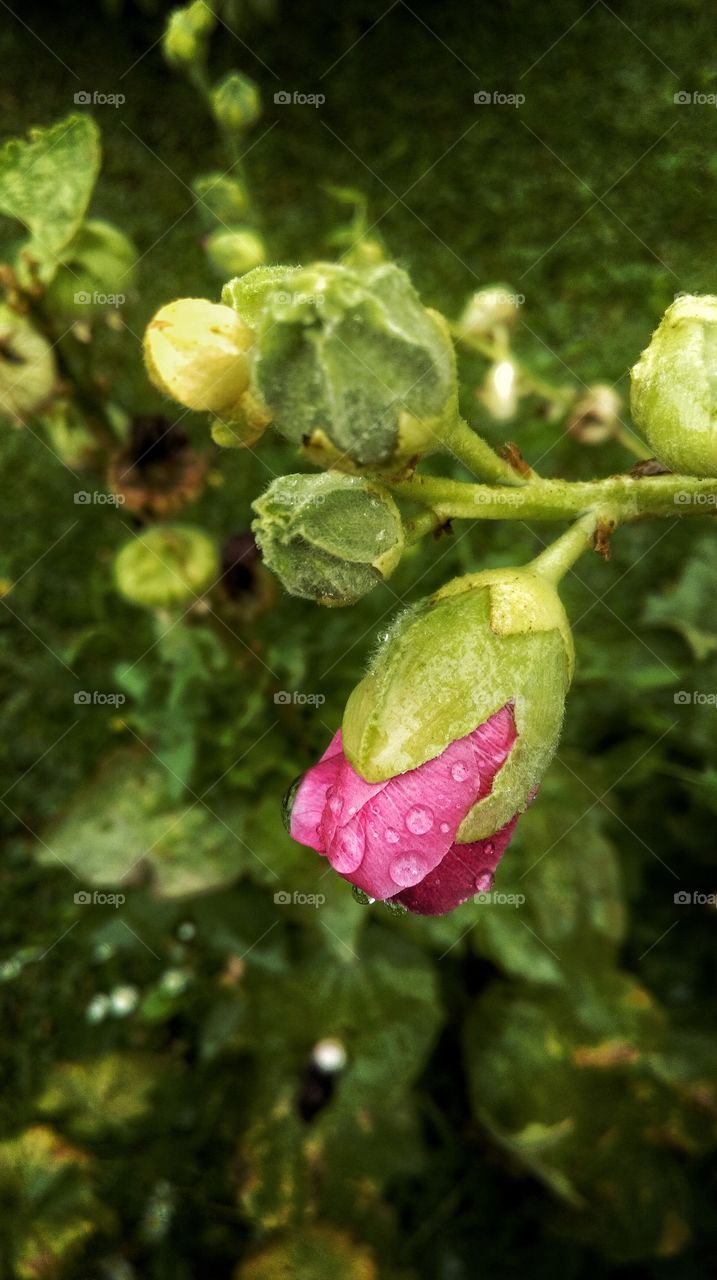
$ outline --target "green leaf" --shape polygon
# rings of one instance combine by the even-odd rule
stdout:
[[[41,279],[48,284],[59,265],[59,257],[79,229],[86,212],[100,167],[100,137],[98,127],[89,115],[72,115],[52,127],[31,129],[28,141],[9,140],[0,153],[0,211],[20,221],[30,231],[30,238],[22,247],[39,265]]]
[[[114,1128],[121,1129],[144,1117],[149,1110],[151,1094],[167,1071],[147,1055],[111,1053],[89,1061],[57,1063],[52,1068],[47,1085],[38,1102],[38,1111],[47,1116],[64,1119],[73,1136],[87,1139]]]
[[[289,1237],[276,1241],[265,1247],[253,1258],[243,1264],[237,1272],[237,1280],[303,1280],[355,1280],[378,1280],[378,1272],[371,1251],[354,1241],[344,1232],[334,1227],[316,1224],[291,1233]]]

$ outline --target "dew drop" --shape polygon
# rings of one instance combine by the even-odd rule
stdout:
[[[393,844],[397,843],[399,841],[400,837],[398,832],[391,828],[387,828],[385,832],[385,838],[388,843]]]
[[[483,893],[490,891],[494,881],[494,875],[489,871],[484,871],[477,876],[475,880],[475,887],[476,891]]]
[[[409,852],[396,859],[390,866],[390,874],[395,883],[403,888],[412,886],[420,881],[424,875],[424,870],[422,862],[418,855]]]
[[[335,870],[342,874],[352,873],[362,862],[364,854],[364,834],[354,826],[344,826],[339,832],[330,850],[330,861]]]
[[[444,822],[440,825],[440,829],[443,834],[450,832],[450,825]]]
[[[343,800],[341,796],[335,792],[330,795],[328,803],[329,809],[333,816],[338,817],[341,813],[343,809]]]
[[[432,829],[434,820],[433,813],[429,808],[422,806],[414,806],[407,814],[405,820],[405,825],[410,832],[415,835],[421,835],[425,834]]]
[[[468,771],[465,765],[458,763],[451,767],[451,775],[454,781],[459,782],[465,781],[468,776]]]

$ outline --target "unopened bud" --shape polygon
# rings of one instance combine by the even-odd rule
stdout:
[[[205,247],[211,266],[218,276],[225,280],[230,276],[239,276],[263,264],[266,256],[266,249],[263,239],[252,229],[239,227],[231,229],[220,228],[210,234],[205,241]]]
[[[115,560],[115,580],[119,592],[132,603],[151,608],[170,607],[187,603],[208,589],[218,577],[219,564],[217,550],[208,536],[201,530],[185,525],[166,525],[150,528],[122,547]]]
[[[21,421],[25,420],[40,408],[52,393],[57,374],[54,356],[50,345],[28,320],[4,304],[0,304],[0,413]]]
[[[213,114],[218,124],[229,133],[239,133],[255,124],[262,112],[258,87],[252,79],[238,72],[231,72],[211,91],[210,102]]]
[[[188,408],[230,418],[248,384],[249,378],[247,355],[254,335],[232,308],[200,299],[185,298],[167,304],[158,311],[146,329],[144,343],[146,364],[150,378],[160,390]]]
[[[493,335],[497,327],[511,325],[516,321],[519,302],[523,299],[508,286],[503,284],[488,285],[475,292],[469,299],[457,323],[457,330],[461,336],[481,338],[488,338]]]
[[[610,387],[602,383],[588,388],[586,393],[577,401],[570,416],[567,429],[581,444],[592,445],[602,444],[615,435],[620,425],[621,397]]]

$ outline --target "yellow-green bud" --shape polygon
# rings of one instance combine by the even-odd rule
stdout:
[[[369,782],[381,781],[417,767],[441,754],[451,742],[468,734],[510,702],[518,736],[509,759],[498,774],[491,793],[470,810],[459,830],[458,840],[466,843],[494,833],[529,802],[554,752],[562,723],[565,696],[572,676],[573,648],[569,623],[555,588],[528,568],[490,570],[455,579],[439,591],[399,617],[383,639],[367,674],[348,699],[343,725],[343,748],[354,769]]]
[[[28,418],[41,407],[51,394],[56,381],[57,373],[54,356],[50,345],[25,317],[21,316],[5,304],[0,304],[0,413],[22,421]]]
[[[128,290],[133,284],[138,253],[134,244],[120,229],[105,221],[94,219],[86,221],[63,254],[62,261],[47,290],[47,303],[51,310],[79,318],[85,318],[110,307],[123,305]]]
[[[215,171],[195,178],[191,184],[199,202],[199,211],[212,226],[217,221],[227,226],[238,225],[246,216],[249,206],[249,198],[245,185],[232,176]]]
[[[239,133],[255,124],[261,113],[260,95],[257,84],[248,77],[238,72],[231,72],[211,90],[210,101],[213,114],[219,126],[230,133]]]
[[[120,548],[115,561],[115,582],[120,593],[130,602],[149,608],[169,607],[185,604],[209,588],[219,577],[219,560],[217,550],[208,536],[202,530],[182,525],[151,527]]]
[[[278,477],[253,505],[258,517],[252,528],[266,564],[273,570],[289,593],[332,607],[353,604],[391,574],[399,563],[404,546],[401,516],[390,494],[382,485],[355,477],[329,472],[319,475],[291,475]]]
[[[162,51],[167,62],[172,66],[183,69],[206,57],[208,37],[211,33],[216,21],[211,9],[205,0],[194,0],[190,5],[171,11],[162,40]]]
[[[412,460],[438,447],[441,430],[457,416],[457,391],[454,352],[444,319],[422,305],[405,272],[391,263],[353,270],[338,264],[318,264],[278,277],[266,291],[256,320],[257,338],[252,361],[252,386],[268,407],[276,430],[301,446],[312,460],[349,471],[364,467],[395,472]]]
[[[262,238],[250,228],[237,227],[235,228],[220,228],[210,234],[205,241],[205,247],[211,266],[218,276],[225,280],[229,276],[239,276],[263,264],[266,256],[266,249]]]
[[[150,378],[159,389],[187,408],[214,413],[230,419],[248,385],[249,375],[247,356],[253,337],[251,330],[231,308],[202,299],[184,298],[162,306],[148,325],[144,341],[145,360]]]
[[[666,311],[649,344],[632,370],[631,409],[636,426],[643,431],[659,460],[674,471],[705,477],[717,476],[717,296],[688,296],[679,297]]]
[[[230,421],[217,419],[212,423],[211,432],[214,442],[221,447],[234,448],[251,447],[259,440],[270,421],[266,408],[256,399],[250,389],[243,394],[234,410]]]

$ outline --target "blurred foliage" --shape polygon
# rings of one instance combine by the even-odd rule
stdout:
[[[142,370],[139,335],[153,310],[174,296],[217,296],[201,237],[223,214],[205,208],[201,175],[226,171],[226,156],[191,85],[166,71],[158,47],[168,4],[29,5],[1,28],[3,129],[15,143],[0,158],[3,261],[16,268],[29,237],[41,271],[69,246],[85,214],[114,222],[138,245],[138,276],[123,304],[61,327],[37,297],[32,313],[54,339],[63,388],[61,429],[50,415],[0,434],[6,484],[0,518],[0,683],[4,703],[0,955],[4,1055],[0,1148],[0,1248],[6,1276],[189,1280],[204,1274],[241,1280],[497,1280],[516,1274],[702,1280],[713,1270],[717,1072],[714,928],[715,705],[714,534],[705,521],[636,524],[615,537],[611,562],[581,561],[565,587],[579,661],[559,754],[498,873],[491,899],[430,921],[357,906],[347,885],[283,833],[280,794],[327,744],[379,630],[403,598],[415,599],[462,569],[528,558],[554,533],[544,526],[476,525],[409,551],[392,578],[354,608],[330,612],[269,591],[250,562],[182,614],[147,613],[121,600],[111,584],[114,554],[139,526],[122,506],[106,502],[106,451],[128,447],[134,416],[166,411]],[[694,0],[612,12],[607,5],[395,6],[357,0],[335,5],[223,5],[210,50],[214,81],[238,66],[258,82],[265,108],[244,159],[271,262],[324,257],[365,231],[409,270],[424,300],[455,317],[476,287],[504,279],[525,295],[513,333],[514,350],[534,378],[582,391],[596,379],[626,389],[626,371],[676,290],[716,291],[714,185],[717,176],[711,108],[673,104],[678,87],[714,92],[712,15]],[[276,475],[298,469],[291,447],[268,436],[254,453],[214,450],[201,417],[181,421],[207,468],[206,486],[185,514],[221,547],[251,524],[251,504]],[[541,472],[583,478],[632,464],[619,442],[581,448],[537,393],[524,397],[515,421],[495,423],[477,396],[487,361],[461,354],[464,412],[496,444],[509,434]],[[477,85],[526,93],[523,108],[473,106]],[[324,87],[326,108],[272,105],[276,91]],[[125,93],[122,107],[72,105],[78,90]],[[346,1067],[326,1071],[316,1046],[329,1039],[344,1047]],[[49,145],[26,139],[30,126],[52,127]],[[350,190],[355,220],[334,198]]]

